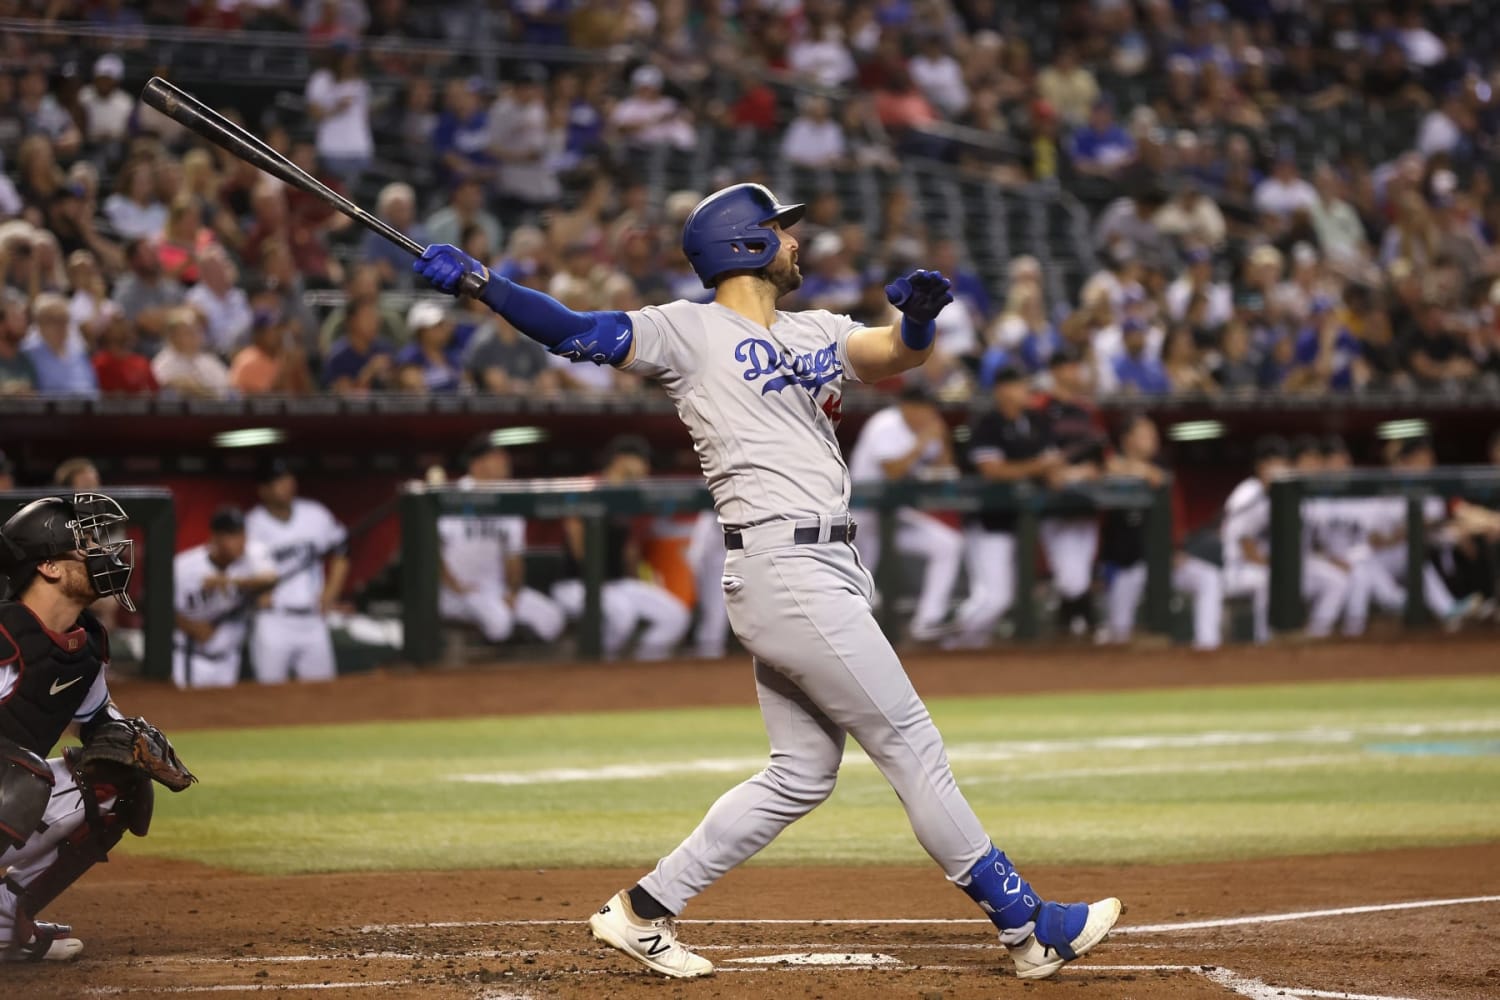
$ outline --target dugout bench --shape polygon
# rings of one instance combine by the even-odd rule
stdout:
[[[400,584],[405,642],[403,657],[412,663],[429,664],[441,659],[443,643],[438,606],[440,546],[436,520],[442,515],[519,516],[529,520],[580,517],[585,525],[584,581],[585,604],[578,628],[579,656],[597,660],[603,651],[600,589],[604,581],[604,527],[607,516],[670,516],[712,509],[710,494],[702,483],[658,481],[610,487],[585,480],[520,482],[468,489],[408,484],[399,501],[402,554]],[[1172,560],[1170,485],[1152,488],[1140,480],[1111,478],[1059,491],[1046,490],[1027,483],[1001,483],[972,478],[856,484],[851,507],[879,511],[878,525],[861,525],[862,530],[879,530],[884,553],[876,578],[881,593],[895,593],[900,564],[894,549],[895,518],[890,516],[898,507],[961,514],[987,509],[1013,511],[1016,515],[1016,597],[1012,611],[1018,640],[1034,639],[1040,633],[1035,595],[1038,528],[1042,518],[1125,509],[1147,510],[1148,583],[1144,603],[1147,628],[1164,632],[1169,628]],[[889,600],[877,612],[882,626],[894,640],[900,632]]]
[[[1500,468],[1489,466],[1460,466],[1408,472],[1381,469],[1354,469],[1338,472],[1286,474],[1270,484],[1270,625],[1277,631],[1292,631],[1303,626],[1305,613],[1302,597],[1302,502],[1314,498],[1358,498],[1399,496],[1406,499],[1406,543],[1408,550],[1405,579],[1406,603],[1402,616],[1406,625],[1423,625],[1431,619],[1423,595],[1422,577],[1428,554],[1428,531],[1423,512],[1424,501],[1432,497],[1464,500],[1493,509],[1500,508]]]

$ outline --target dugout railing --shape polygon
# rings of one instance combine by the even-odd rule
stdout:
[[[137,561],[141,582],[136,603],[142,616],[144,651],[141,673],[147,678],[170,679],[175,611],[173,571],[176,548],[176,517],[173,496],[169,490],[155,488],[111,487],[102,491],[119,502],[133,527],[140,529],[142,535],[140,556]],[[52,488],[14,490],[0,493],[0,524],[21,506],[36,499],[69,494],[67,490]]]
[[[699,483],[658,481],[626,486],[603,486],[585,480],[519,482],[474,489],[409,484],[400,500],[402,555],[400,586],[403,612],[404,658],[416,664],[438,661],[443,645],[438,603],[441,552],[437,527],[439,516],[519,516],[533,521],[578,517],[584,522],[583,578],[586,599],[578,628],[578,654],[584,659],[598,659],[602,653],[600,589],[604,581],[605,519],[617,516],[672,516],[712,509],[708,490]],[[962,515],[982,510],[1012,511],[1016,516],[1016,597],[1011,611],[1017,639],[1032,639],[1040,634],[1036,593],[1039,522],[1048,516],[1093,515],[1106,510],[1144,510],[1149,583],[1143,604],[1146,627],[1162,632],[1169,628],[1172,554],[1172,518],[1168,484],[1153,488],[1143,481],[1116,477],[1057,491],[1028,485],[961,478],[942,481],[856,484],[851,507],[877,512],[877,525],[862,524],[861,530],[879,530],[884,557],[877,571],[878,588],[889,595],[899,588],[900,560],[894,557],[895,510],[905,508]],[[889,602],[881,604],[881,625],[894,638],[900,633]]]
[[[1434,496],[1447,501],[1460,499],[1491,508],[1500,507],[1500,468],[1489,466],[1455,466],[1420,472],[1404,472],[1381,469],[1352,469],[1347,471],[1309,474],[1287,474],[1270,485],[1270,571],[1271,577],[1270,624],[1276,631],[1292,631],[1303,626],[1305,613],[1301,584],[1303,565],[1303,501],[1318,498],[1402,497],[1406,501],[1406,545],[1408,549],[1404,582],[1407,601],[1402,615],[1407,625],[1421,625],[1431,620],[1423,595],[1422,576],[1429,552],[1429,531],[1424,512],[1425,502]]]

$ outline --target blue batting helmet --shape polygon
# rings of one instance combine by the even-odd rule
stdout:
[[[694,271],[706,287],[712,287],[725,273],[756,270],[770,264],[780,249],[780,238],[768,225],[775,221],[785,228],[795,224],[806,210],[803,204],[781,205],[767,188],[760,184],[744,183],[724,188],[700,202],[686,218],[682,236],[682,247]]]

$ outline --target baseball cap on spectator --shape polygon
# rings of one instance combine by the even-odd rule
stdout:
[[[1291,454],[1294,459],[1300,459],[1307,455],[1314,455],[1321,456],[1323,452],[1322,444],[1317,437],[1311,434],[1300,434],[1295,437],[1291,444]]]
[[[1186,261],[1190,264],[1196,264],[1212,261],[1212,253],[1207,247],[1196,246],[1189,249],[1186,253]]]
[[[263,459],[257,467],[256,476],[257,484],[264,485],[293,474],[290,464],[282,457],[276,456]]]
[[[1048,362],[1049,368],[1056,368],[1064,365],[1081,363],[1083,359],[1081,352],[1074,345],[1064,344],[1051,357]]]
[[[124,64],[120,56],[112,53],[107,53],[99,57],[93,65],[93,77],[106,77],[119,82],[123,78]]]
[[[669,194],[665,200],[663,213],[666,221],[674,227],[684,224],[687,217],[692,211],[703,199],[703,195],[699,192],[691,190],[678,190]]]
[[[635,69],[630,76],[630,84],[632,88],[646,88],[660,90],[665,80],[661,70],[652,64],[643,64]]]
[[[1254,460],[1256,464],[1272,459],[1286,459],[1290,457],[1291,450],[1287,440],[1279,435],[1265,435],[1256,440],[1253,451]]]
[[[994,384],[998,385],[1027,380],[1027,372],[1019,365],[1012,362],[1001,366],[994,372]]]
[[[1252,251],[1249,258],[1250,266],[1274,265],[1279,269],[1284,263],[1284,256],[1278,248],[1269,244],[1262,244]]]
[[[810,261],[816,261],[842,253],[844,249],[844,241],[836,232],[828,231],[819,234],[811,243],[807,252]]]
[[[245,530],[245,518],[242,511],[238,506],[226,505],[216,509],[211,518],[209,524],[210,531],[215,534],[228,534],[241,532]]]
[[[1334,299],[1330,296],[1323,294],[1318,294],[1313,296],[1309,307],[1311,315],[1316,316],[1323,315],[1333,310],[1336,304]]]
[[[443,322],[447,317],[447,312],[442,306],[436,303],[427,301],[420,301],[413,304],[409,310],[406,319],[406,324],[409,331],[414,333]]]

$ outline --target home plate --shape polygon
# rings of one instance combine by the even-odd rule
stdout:
[[[894,956],[877,953],[799,953],[757,956],[725,960],[723,964],[815,966],[855,968],[871,968],[885,966],[898,966],[906,964]]]

